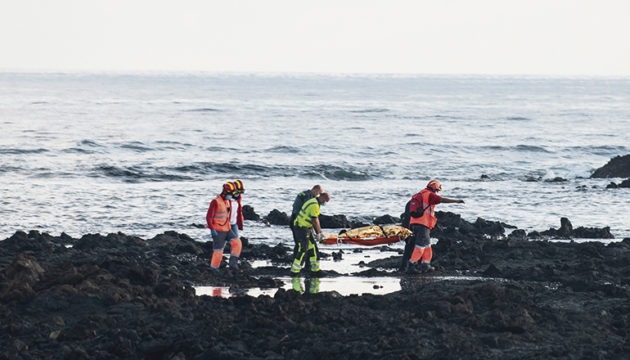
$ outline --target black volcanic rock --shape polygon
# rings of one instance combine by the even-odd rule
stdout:
[[[120,233],[104,235],[90,233],[78,239],[35,232],[19,232],[0,243],[0,359],[109,359],[113,358],[184,359],[225,358],[270,359],[320,358],[351,359],[472,358],[625,358],[630,350],[626,335],[630,333],[630,238],[607,245],[597,242],[557,242],[491,238],[483,231],[497,232],[495,223],[480,220],[473,225],[454,214],[443,214],[442,234],[434,247],[433,264],[439,269],[434,274],[402,275],[394,270],[400,265],[400,249],[381,246],[378,252],[393,255],[363,265],[354,276],[389,277],[399,282],[401,290],[385,295],[340,296],[336,291],[316,292],[320,279],[304,278],[305,291],[284,290],[292,251],[288,245],[255,244],[242,249],[242,270],[236,274],[225,270],[225,260],[218,273],[211,271],[208,263],[212,248],[210,243],[197,242],[185,234],[167,232],[146,240]],[[195,296],[195,285],[214,285],[214,293],[233,297]],[[247,288],[276,289],[275,294],[252,297],[244,295]],[[273,265],[254,268],[247,265],[253,260],[266,260]],[[341,253],[330,255],[323,249],[323,255],[348,262]]]
[[[289,225],[289,221],[290,219],[288,215],[287,214],[276,209],[273,209],[265,218],[268,223],[274,225],[285,225],[283,226]]]
[[[321,227],[324,228],[334,229],[339,228],[350,228],[352,225],[345,215],[327,215],[321,214],[319,217]]]
[[[565,217],[561,217],[561,225],[559,230],[558,231],[558,235],[564,237],[569,237],[573,235],[573,228],[572,224],[569,219]]]
[[[606,164],[600,168],[596,169],[594,173],[591,176],[591,178],[601,178],[622,177],[626,178],[630,177],[630,153],[629,155],[619,156],[613,158]]]
[[[613,239],[614,237],[610,231],[610,227],[599,228],[587,227],[579,227],[573,231],[573,236],[576,238],[581,238],[602,239]]]
[[[540,235],[552,237],[567,238],[581,238],[604,239],[613,239],[614,237],[610,232],[610,228],[608,227],[601,228],[581,227],[574,229],[569,219],[563,217],[561,220],[561,225],[560,229],[551,228],[548,230],[540,232]],[[533,233],[528,236],[534,239]]]
[[[612,182],[610,182],[606,187],[606,189],[615,189],[619,187],[616,183]]]
[[[402,219],[394,217],[388,214],[381,216],[374,219],[373,222],[376,225],[380,225],[399,224],[401,220]]]
[[[243,215],[245,220],[249,220],[258,221],[262,218],[255,212],[253,207],[249,205],[243,205],[242,209]]]
[[[606,187],[606,189],[628,188],[630,188],[630,179],[626,179],[621,182],[622,183],[617,184],[613,182],[609,183]]]

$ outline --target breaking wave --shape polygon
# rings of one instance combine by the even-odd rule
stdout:
[[[201,180],[213,175],[225,175],[254,178],[293,177],[348,181],[365,181],[382,175],[372,168],[367,169],[326,165],[289,166],[275,165],[245,164],[222,162],[200,162],[195,164],[159,168],[137,165],[127,167],[104,165],[97,166],[91,170],[91,177],[106,177],[120,179],[126,182],[145,182]]]
[[[10,148],[0,148],[0,154],[14,155],[27,154],[36,154],[48,152],[49,150],[41,148],[35,149],[30,149]]]

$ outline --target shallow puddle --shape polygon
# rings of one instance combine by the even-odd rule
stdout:
[[[437,274],[432,274],[412,276],[393,276],[371,277],[356,276],[350,275],[370,268],[364,264],[370,261],[390,257],[395,252],[389,251],[382,251],[377,248],[363,248],[358,251],[354,251],[358,248],[344,248],[332,246],[325,250],[341,252],[343,260],[336,260],[332,258],[322,259],[321,266],[323,270],[331,270],[342,276],[317,278],[291,277],[278,277],[284,284],[280,287],[286,290],[292,290],[302,293],[336,292],[343,296],[368,294],[381,295],[387,294],[401,290],[401,281],[408,283],[422,283],[440,281],[500,281],[500,279],[494,279],[471,276],[441,276]],[[264,295],[273,296],[279,288],[233,288],[226,286],[198,286],[194,288],[198,296],[204,295],[227,298],[237,296],[251,296],[256,297]],[[254,260],[249,264],[254,268],[259,268],[273,266],[271,262],[266,260]],[[393,270],[378,269],[390,273],[396,272]]]
[[[283,282],[282,289],[295,291],[302,293],[336,292],[343,296],[370,294],[377,295],[383,295],[401,290],[401,281],[409,283],[422,283],[444,281],[504,281],[504,279],[489,278],[470,276],[444,276],[420,275],[408,277],[370,277],[344,276],[326,278],[282,277],[277,278]],[[194,288],[198,296],[203,295],[228,298],[238,296],[248,296],[257,297],[263,295],[273,296],[279,288],[250,288],[246,289],[238,288],[233,289],[225,286],[198,286]]]
[[[282,288],[286,290],[293,290],[302,293],[314,293],[335,291],[344,296],[367,294],[371,294],[382,295],[401,290],[400,278],[390,277],[374,277],[368,278],[349,276],[325,278],[283,277],[277,278],[283,282]],[[220,286],[199,286],[195,288],[197,295],[203,295],[229,297],[246,295],[256,297],[263,295],[273,296],[278,289],[274,288],[263,289],[259,288],[239,289],[232,289],[228,287]]]

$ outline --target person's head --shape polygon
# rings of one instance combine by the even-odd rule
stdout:
[[[320,205],[322,205],[330,201],[331,197],[329,193],[323,192],[317,198]]]
[[[311,188],[311,193],[312,197],[317,197],[324,192],[323,188],[319,185],[314,185],[312,189]]]
[[[432,191],[437,193],[438,192],[442,190],[442,186],[440,182],[439,181],[434,179],[434,180],[429,181],[426,187],[426,188],[431,190]]]
[[[223,184],[223,187],[221,195],[224,198],[232,198],[234,193],[236,190],[236,185],[232,182],[225,182],[227,183]]]
[[[235,186],[234,197],[238,198],[239,196],[245,192],[245,190],[243,182],[240,180],[236,180],[233,182]]]

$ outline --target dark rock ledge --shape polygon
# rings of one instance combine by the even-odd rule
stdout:
[[[186,235],[170,231],[147,240],[122,234],[87,234],[78,239],[63,234],[57,236],[36,232],[18,232],[0,243],[0,358],[13,359],[216,359],[240,358],[257,359],[390,359],[439,358],[513,359],[530,358],[625,358],[630,350],[630,238],[614,243],[527,241],[516,236],[505,236],[503,224],[479,219],[472,224],[451,213],[442,213],[434,253],[435,274],[403,276],[391,271],[400,263],[400,251],[386,246],[379,249],[392,255],[366,264],[370,270],[358,275],[399,277],[402,290],[388,295],[339,296],[335,291],[304,295],[279,289],[274,296],[219,298],[195,295],[193,285],[224,285],[235,289],[251,287],[280,288],[291,256],[290,245],[248,244],[241,254],[245,265],[256,259],[268,259],[274,266],[258,268],[245,267],[241,273],[229,276],[225,270],[216,275],[209,271],[210,244],[197,242]],[[566,220],[555,235],[573,235],[575,231]],[[333,256],[343,262],[343,254],[335,252]],[[463,274],[473,278],[454,280]]]

